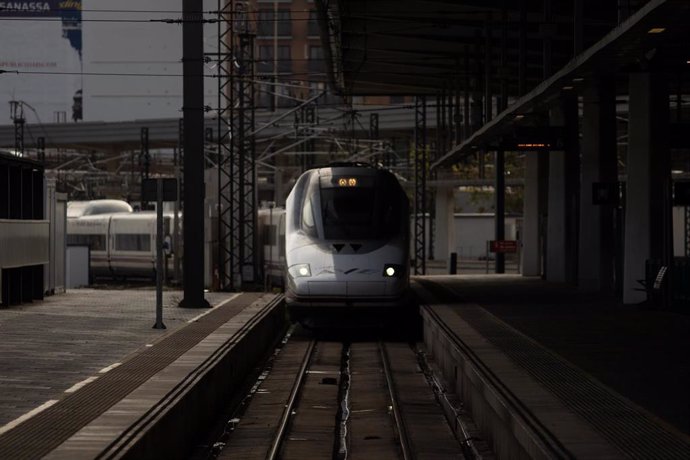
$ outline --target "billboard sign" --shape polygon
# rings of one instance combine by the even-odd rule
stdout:
[[[0,1],[0,44],[0,70],[4,71],[0,76],[0,106],[5,105],[8,111],[0,110],[0,114],[9,113],[9,101],[21,101],[24,105],[24,117],[29,125],[51,122],[81,119],[82,85],[82,0],[16,0],[12,1]],[[0,124],[9,124],[12,120],[0,116]]]

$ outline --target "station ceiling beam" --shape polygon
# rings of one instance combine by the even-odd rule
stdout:
[[[461,64],[468,57],[472,66],[477,58],[489,57],[492,68],[500,64],[499,37],[505,36],[508,43],[504,56],[508,58],[504,65],[511,70],[506,75],[518,75],[519,53],[525,57],[524,62],[542,58],[542,40],[547,38],[551,44],[554,68],[560,67],[571,57],[575,39],[573,31],[574,2],[552,2],[548,19],[543,10],[543,1],[521,0],[472,1],[468,0],[446,1],[405,0],[368,2],[361,0],[316,0],[325,52],[331,81],[337,92],[347,95],[393,94],[399,90],[400,83],[388,74],[374,71],[383,62],[392,62],[405,55],[406,67],[440,67],[439,78],[448,78],[466,71]],[[591,0],[580,0],[583,10],[581,25],[583,30],[577,38],[587,45],[593,43],[616,23],[617,13],[615,2],[611,5]],[[434,95],[438,89],[438,81],[421,81],[414,85],[414,95]],[[530,72],[526,75],[531,86],[538,84],[543,76],[538,72]],[[441,57],[446,63],[429,62],[429,56]],[[379,83],[388,83],[391,89],[387,91]],[[520,37],[525,45],[522,49],[519,45]],[[448,75],[442,75],[446,68]]]

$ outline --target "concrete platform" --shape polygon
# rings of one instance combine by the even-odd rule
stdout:
[[[259,324],[264,330],[256,335],[264,344],[254,347],[259,354],[262,346],[272,346],[272,335],[278,340],[284,319],[283,311],[272,312],[279,296],[255,293],[207,293],[206,298],[214,307],[210,309],[181,309],[176,306],[182,295],[179,291],[165,291],[163,320],[168,329],[160,330],[151,328],[155,322],[155,291],[146,289],[132,290],[101,290],[83,289],[48,298],[44,301],[0,310],[0,458],[37,458],[52,452],[53,458],[91,458],[107,447],[114,449],[128,449],[140,442],[157,422],[151,421],[133,430],[126,424],[147,419],[143,416],[155,406],[158,417],[171,413],[193,388],[203,381],[205,389],[222,404],[222,397],[208,381],[208,376],[227,365],[216,366],[229,356],[238,361],[236,369],[251,369],[251,352],[242,349],[242,358],[233,355],[248,342],[249,331]],[[88,427],[109,413],[118,414],[94,430]],[[72,439],[78,432],[82,433],[81,444]],[[234,382],[245,374],[231,376]],[[121,438],[127,430],[131,439]],[[176,449],[180,447],[175,442],[167,442]],[[114,439],[120,439],[116,445],[111,446]]]
[[[579,458],[649,458],[654,455],[664,458],[687,458],[690,453],[690,360],[687,355],[690,345],[690,315],[616,305],[615,301],[567,286],[548,284],[540,280],[511,275],[434,276],[418,278],[418,282],[427,292],[423,315],[425,319],[425,341],[453,391],[462,395],[467,406],[492,434],[496,452],[512,452],[515,459],[519,449],[529,457],[572,455]],[[510,435],[518,441],[512,445],[505,440]],[[529,435],[535,439],[531,445],[526,439]]]

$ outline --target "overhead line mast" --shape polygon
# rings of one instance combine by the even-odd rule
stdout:
[[[219,288],[223,290],[240,290],[248,283],[254,283],[258,278],[258,265],[256,247],[257,210],[255,152],[255,86],[254,33],[250,25],[249,11],[246,2],[218,1],[218,133],[218,259],[217,264]]]

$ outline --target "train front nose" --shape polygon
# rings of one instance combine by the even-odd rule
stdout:
[[[332,259],[333,264],[311,263],[295,264],[288,268],[288,287],[296,297],[352,299],[367,299],[374,300],[397,295],[406,285],[406,270],[403,264],[385,263],[379,262],[374,259],[368,263],[364,263],[370,258],[361,258],[350,261],[340,261]]]

